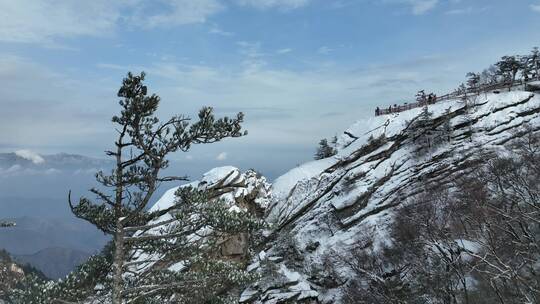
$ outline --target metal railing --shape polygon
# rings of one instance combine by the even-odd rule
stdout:
[[[463,92],[458,91],[440,96],[436,96],[432,101],[426,100],[409,103],[405,103],[400,105],[395,104],[386,108],[378,108],[375,112],[375,116],[385,115],[389,114],[402,112],[408,110],[428,105],[447,100],[461,98],[465,97],[469,94],[479,94],[483,92],[494,91],[500,89],[506,88],[510,88],[521,85],[525,85],[529,83],[521,80],[517,80],[512,83],[508,82],[495,83],[482,85],[474,88],[468,88]]]

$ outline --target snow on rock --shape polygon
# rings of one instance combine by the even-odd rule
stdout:
[[[230,166],[221,167],[215,168],[204,174],[200,184],[204,185],[208,188],[211,188],[219,184],[225,185],[229,185],[241,182],[243,177],[238,169],[234,167]]]
[[[273,303],[312,303],[340,303],[340,285],[324,263],[324,256],[335,252],[345,252],[363,236],[369,233],[374,239],[374,250],[392,243],[387,230],[402,202],[416,194],[430,184],[451,182],[455,175],[468,172],[473,163],[485,160],[490,153],[499,153],[504,145],[516,135],[516,131],[526,123],[540,129],[540,97],[524,90],[497,94],[491,93],[471,97],[465,102],[461,100],[450,100],[428,106],[434,120],[442,121],[447,120],[452,127],[451,141],[422,156],[415,155],[407,130],[408,124],[422,112],[421,108],[371,118],[356,122],[338,138],[338,152],[336,156],[318,161],[310,162],[293,169],[277,179],[272,187],[272,195],[266,221],[273,223],[273,228],[264,247],[264,259],[255,258],[250,269],[261,273],[262,278],[249,287],[249,295],[242,298],[244,303],[268,304]],[[467,240],[456,240],[456,245],[470,252],[475,252],[477,244]],[[338,269],[343,277],[349,275],[345,269]]]
[[[232,212],[240,212],[246,210],[258,212],[261,216],[269,205],[270,191],[270,184],[267,183],[265,178],[250,170],[242,174],[239,169],[229,166],[212,169],[203,175],[201,181],[195,181],[170,189],[148,210],[152,212],[166,210],[181,202],[178,202],[175,194],[179,188],[188,187],[192,187],[202,190],[207,190],[212,198],[216,200],[219,199],[226,201],[230,206],[229,210]],[[136,262],[130,270],[134,273],[140,273],[153,266],[159,264],[162,258],[160,255],[149,255],[141,250],[139,250],[133,253],[133,257],[131,262]],[[161,216],[149,222],[150,225],[165,223],[149,229],[143,234],[154,235],[158,235],[166,233],[175,226],[171,213],[166,213]],[[181,260],[174,263],[169,263],[168,269],[176,271],[183,269],[183,264]],[[236,246],[242,242],[232,242],[223,241],[223,246],[227,248]],[[192,237],[195,240],[207,234],[209,231],[200,231]],[[139,236],[143,232],[137,232],[134,236]],[[235,252],[240,250],[237,248],[232,248]],[[224,248],[222,252],[228,252]],[[140,263],[144,261],[148,262]]]
[[[274,181],[272,186],[273,198],[279,199],[280,198],[284,198],[299,181],[304,180],[310,179],[318,175],[326,169],[336,163],[337,159],[333,157],[324,159],[310,162],[299,166],[291,170],[285,174],[281,176]]]
[[[176,187],[166,191],[163,195],[149,210],[151,212],[159,211],[160,210],[164,210],[174,205],[175,197],[175,193],[178,189],[180,187]]]

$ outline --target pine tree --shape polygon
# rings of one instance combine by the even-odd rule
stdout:
[[[427,106],[425,106],[420,114],[412,121],[408,123],[407,132],[411,141],[414,145],[416,154],[420,156],[425,154],[430,151],[434,144],[434,140],[436,136],[436,130],[432,130],[432,119],[433,113],[429,111]]]
[[[465,95],[466,97],[467,91],[467,86],[463,83],[461,83],[455,91],[455,94],[458,95]]]
[[[480,82],[483,84],[494,84],[498,82],[498,69],[495,65],[491,65],[490,67],[481,72],[481,78]]]
[[[244,114],[239,113],[232,119],[227,117],[215,119],[212,108],[205,107],[200,110],[197,122],[192,122],[187,116],[179,115],[162,122],[155,116],[160,100],[156,94],[148,96],[146,87],[143,83],[146,74],[135,75],[128,73],[118,93],[121,112],[111,120],[117,125],[117,138],[114,143],[115,149],[105,153],[115,160],[115,167],[109,175],[101,171],[96,174],[96,180],[102,187],[89,190],[96,196],[95,202],[83,197],[74,205],[69,194],[69,203],[72,211],[76,216],[93,224],[102,231],[113,236],[113,249],[111,281],[111,299],[113,304],[136,303],[150,299],[166,300],[177,293],[197,298],[194,294],[203,292],[199,287],[213,286],[204,281],[212,278],[201,274],[211,271],[221,274],[228,273],[230,277],[227,281],[223,276],[215,276],[223,282],[212,282],[217,287],[207,291],[210,297],[218,287],[241,280],[245,277],[236,265],[211,259],[206,251],[211,240],[195,242],[196,235],[212,231],[227,233],[249,232],[256,226],[255,221],[243,212],[229,212],[230,207],[223,203],[209,203],[206,193],[184,190],[178,193],[177,204],[166,210],[148,212],[148,206],[160,183],[187,180],[185,176],[161,176],[161,171],[169,166],[167,158],[170,154],[178,151],[187,152],[192,145],[214,143],[228,137],[237,137],[247,134],[240,129]],[[133,267],[156,263],[152,259],[156,257],[169,257],[171,261],[184,261],[186,269],[194,270],[179,273],[158,267],[152,268],[146,274],[133,272]],[[136,252],[146,252],[146,259],[131,261]],[[172,218],[165,220],[160,219],[165,214],[173,214]],[[144,231],[156,231],[161,232],[148,236]]]
[[[534,47],[529,56],[529,68],[533,73],[533,77],[534,77],[538,80],[540,80],[540,52],[538,47]]]
[[[333,156],[337,153],[336,149],[330,146],[327,139],[321,139],[319,143],[319,145],[314,156],[314,160],[318,160],[326,158]]]
[[[503,56],[499,62],[495,64],[498,68],[498,73],[502,76],[504,80],[509,82],[509,92],[512,86],[516,79],[518,72],[522,69],[522,65],[519,59],[515,56]]]
[[[520,56],[519,58],[521,66],[521,77],[523,81],[528,82],[531,76],[531,73],[535,72],[534,71],[532,65],[532,60],[530,56]]]
[[[434,141],[434,145],[436,146],[446,142],[450,142],[452,137],[453,128],[452,128],[450,108],[447,108],[444,113],[444,116],[442,116],[443,122],[436,130],[437,135]]]
[[[416,97],[416,101],[421,104],[425,104],[427,101],[427,96],[425,92],[425,90],[421,90],[419,91],[418,91],[415,97]]]
[[[333,148],[336,148],[337,146],[338,139],[336,135],[334,135],[331,139],[331,141],[330,142]]]
[[[479,73],[470,72],[466,75],[468,79],[467,82],[467,86],[469,90],[475,90],[477,89],[480,82],[481,77]]]

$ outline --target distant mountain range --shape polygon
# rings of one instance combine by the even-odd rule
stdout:
[[[109,238],[89,224],[84,221],[73,218],[59,219],[54,219],[31,217],[22,217],[10,219],[16,222],[18,226],[4,229],[0,235],[0,248],[4,248],[11,253],[17,255],[26,255],[33,254],[44,249],[54,247],[60,247],[92,253],[102,248]]]
[[[87,260],[90,255],[89,253],[77,250],[66,248],[55,247],[51,248],[47,248],[30,255],[15,255],[15,260],[20,263],[32,265],[44,273],[48,278],[55,279],[59,279],[64,277],[77,266]]]
[[[96,170],[110,167],[111,161],[104,159],[94,158],[80,155],[63,153],[48,155],[43,155],[27,150],[18,150],[18,151],[7,153],[0,153],[0,172],[5,175],[22,174],[52,173],[66,171],[79,173],[83,170],[91,169]]]
[[[43,200],[53,200],[62,201],[61,209],[48,205],[55,212],[60,210],[67,211],[65,203],[67,194],[70,189],[77,193],[81,193],[95,184],[94,175],[98,170],[108,170],[112,164],[109,160],[93,158],[84,156],[62,153],[50,155],[41,155],[28,150],[20,150],[12,153],[0,153],[0,213],[6,216],[13,216],[36,215],[25,213],[12,214],[17,209],[10,205],[8,210],[4,210],[4,205],[12,203],[13,198],[26,200],[31,198],[35,202],[25,202],[26,206],[37,205]]]
[[[4,229],[0,235],[0,248],[6,250],[12,254],[20,264],[29,264],[41,271],[48,277],[54,279],[63,277],[94,253],[103,247],[109,238],[89,224],[81,220],[73,219],[52,219],[29,217],[11,219],[16,222],[17,226]]]
[[[64,276],[91,254],[101,249],[109,238],[85,221],[76,218],[71,214],[67,202],[67,194],[70,189],[77,195],[83,195],[89,187],[95,186],[94,175],[96,171],[109,169],[112,163],[107,160],[72,154],[62,153],[50,155],[41,155],[28,150],[20,150],[9,153],[0,153],[0,212],[2,218],[15,221],[17,226],[5,229],[0,234],[0,248],[6,249],[22,264],[28,263],[45,273],[49,278],[59,278]]]

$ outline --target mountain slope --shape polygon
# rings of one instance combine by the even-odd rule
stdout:
[[[327,271],[325,256],[329,251],[346,252],[367,233],[372,234],[375,249],[391,242],[388,232],[389,224],[393,221],[398,206],[408,198],[428,189],[430,184],[441,185],[453,181],[456,177],[470,173],[475,164],[486,160],[503,151],[502,147],[513,138],[520,136],[519,131],[524,124],[530,124],[536,132],[540,129],[540,98],[528,92],[517,91],[501,94],[488,94],[479,96],[465,103],[455,99],[428,107],[433,114],[431,129],[435,129],[449,122],[453,129],[450,142],[441,145],[429,153],[419,154],[413,140],[412,124],[423,110],[419,108],[399,113],[376,117],[355,123],[339,139],[339,152],[335,157],[306,164],[294,169],[276,180],[273,186],[272,203],[269,210],[267,220],[276,226],[263,251],[255,260],[252,268],[257,268],[264,278],[244,292],[241,302],[270,303],[313,301],[332,303],[340,300],[341,286]]]

